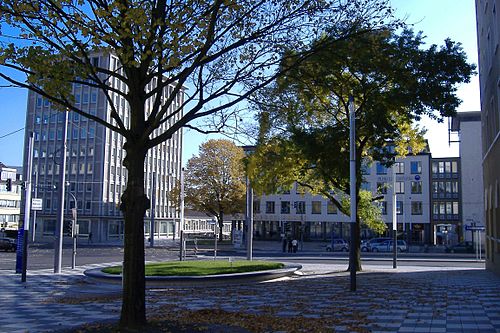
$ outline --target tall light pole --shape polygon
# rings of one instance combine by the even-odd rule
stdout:
[[[350,137],[350,213],[351,231],[350,254],[349,258],[350,266],[350,291],[356,291],[356,252],[356,246],[355,242],[356,236],[356,208],[357,204],[356,191],[356,153],[355,130],[355,108],[352,94],[349,98],[349,115]]]
[[[184,182],[184,168],[181,168],[180,177],[180,214],[179,230],[180,246],[180,260],[181,262],[184,258],[184,250],[185,252],[184,245],[185,242],[184,237],[184,201],[185,197]]]
[[[155,221],[155,215],[156,195],[155,197],[156,191],[155,187],[156,185],[156,180],[154,170],[150,173],[152,174],[151,185],[151,204],[150,215],[151,213],[150,220],[150,247],[154,247],[154,241]]]
[[[65,198],[65,176],[66,164],[67,142],[68,110],[64,111],[63,134],[61,146],[61,156],[62,160],[60,165],[59,174],[59,207],[57,215],[56,229],[55,236],[54,247],[55,251],[54,258],[54,273],[58,274],[61,272],[62,262],[63,233],[64,214]]]
[[[27,177],[25,185],[25,203],[24,207],[23,236],[23,242],[22,265],[22,272],[21,281],[26,283],[27,263],[27,259],[28,243],[29,237],[28,237],[30,222],[31,201],[32,177],[32,170],[33,148],[34,142],[33,133],[31,132],[29,136],[28,150],[27,171]]]
[[[393,165],[392,170],[393,175],[392,184],[392,207],[393,205],[392,214],[393,238],[393,269],[397,268],[397,220],[396,203],[397,205],[396,196],[396,170],[395,165]]]
[[[248,175],[248,171],[247,169],[246,180],[246,207],[245,222],[247,226],[247,260],[253,260],[253,191]],[[243,149],[246,155],[246,156],[250,156],[253,151],[255,150],[255,146],[242,146]]]

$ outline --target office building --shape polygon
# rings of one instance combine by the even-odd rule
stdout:
[[[460,157],[446,157],[444,158],[431,158],[431,218],[433,233],[433,244],[449,246],[457,243],[463,239],[463,229],[460,199]]]
[[[476,10],[479,63],[479,74],[481,105],[482,139],[482,154],[485,209],[486,231],[486,268],[500,274],[500,171],[499,165],[500,157],[500,101],[499,97],[500,85],[500,14],[500,0],[476,0]]]
[[[398,159],[392,168],[388,168],[379,162],[375,162],[363,169],[364,177],[363,189],[371,191],[374,196],[380,197],[379,203],[382,213],[382,218],[387,225],[386,235],[390,235],[392,231],[392,216],[393,168],[396,176],[396,203],[398,236],[414,244],[430,243],[431,239],[430,208],[430,178],[430,154],[427,148],[424,152],[416,155],[409,155],[404,158]],[[304,188],[296,184],[290,191],[284,191],[280,194],[264,195],[254,200],[254,235],[256,239],[279,239],[283,236],[306,240],[329,240],[333,238],[339,238],[350,239],[350,218],[342,213],[325,197],[318,195],[312,195]],[[375,235],[369,229],[362,229],[361,238],[369,238]]]
[[[60,200],[57,189],[60,186],[66,186],[66,215],[71,219],[70,208],[77,208],[77,214],[80,237],[91,237],[94,242],[122,241],[123,237],[124,225],[122,214],[119,209],[121,197],[125,189],[127,181],[127,171],[123,164],[125,152],[122,148],[125,141],[122,136],[97,123],[72,112],[68,113],[66,184],[59,184],[59,180],[64,122],[64,113],[53,108],[48,100],[30,91],[28,98],[28,106],[26,122],[26,142],[30,132],[34,134],[33,173],[33,181],[34,197],[43,198],[43,210],[36,213],[36,240],[47,241],[52,240],[56,229],[57,212]],[[145,180],[145,191],[154,203],[153,209],[148,210],[144,228],[149,235],[151,214],[154,210],[155,236],[172,236],[178,230],[179,216],[168,197],[169,192],[180,175],[181,169],[182,131],[178,131],[171,139],[149,150],[144,166]],[[74,83],[73,92],[76,106],[91,114],[111,122],[111,101],[127,127],[130,121],[128,104],[119,94],[109,91],[109,101],[101,90],[84,85]],[[95,64],[112,71],[121,71],[118,58],[110,54],[96,54],[91,60]],[[109,81],[112,88],[124,91],[125,85],[116,79]],[[183,105],[183,94],[178,94],[171,112]],[[27,165],[28,149],[26,145],[23,165]],[[172,91],[173,87],[164,90],[165,97]],[[169,122],[177,121],[181,115],[177,114]],[[150,103],[146,103],[146,112]]]

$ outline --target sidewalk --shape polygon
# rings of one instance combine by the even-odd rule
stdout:
[[[301,276],[266,283],[191,288],[156,289],[147,291],[147,308],[149,318],[161,318],[183,323],[198,323],[200,327],[214,324],[245,328],[227,332],[299,332],[300,328],[304,332],[463,332],[500,333],[500,278],[485,270],[455,267],[447,268],[407,266],[394,270],[388,265],[384,266],[364,265],[365,271],[357,274],[357,292],[351,292],[349,274],[343,271],[346,265],[330,265],[304,264]],[[52,330],[70,330],[85,323],[118,321],[121,303],[120,286],[96,283],[84,277],[82,273],[85,269],[101,265],[89,265],[73,271],[65,269],[61,275],[54,275],[51,270],[29,271],[26,284],[21,283],[19,275],[0,271],[0,306],[2,313],[0,320],[0,332],[44,332]]]

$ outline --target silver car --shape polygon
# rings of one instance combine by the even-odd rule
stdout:
[[[337,251],[341,251],[345,252],[349,251],[349,244],[343,239],[333,239],[330,244],[326,246],[326,251],[331,252]]]
[[[383,242],[374,244],[371,247],[371,251],[374,252],[392,252],[393,250],[393,240],[388,240]],[[407,252],[408,248],[406,242],[403,240],[397,240],[397,251],[400,252]]]

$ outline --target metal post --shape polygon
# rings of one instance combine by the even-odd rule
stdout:
[[[217,233],[218,228],[217,221],[214,220],[214,234],[215,238],[214,245],[214,260],[216,260],[217,256],[217,251],[218,231]]]
[[[61,272],[62,264],[63,233],[64,214],[65,198],[65,176],[66,164],[67,142],[68,113],[69,111],[64,111],[64,118],[63,135],[61,147],[61,161],[59,173],[59,206],[57,216],[56,230],[55,237],[54,247],[55,251],[54,258],[54,273],[58,274]]]
[[[35,210],[33,211],[32,230],[32,240],[33,244],[35,242],[36,230],[36,223],[37,211]],[[35,178],[34,195],[36,199],[38,196],[38,173],[39,172],[35,171]]]
[[[181,236],[181,259],[182,261],[183,244],[183,239],[182,235],[184,230],[184,201],[185,197],[184,180],[184,168],[181,168],[180,179],[181,192],[180,195],[180,215],[179,232]]]
[[[353,96],[349,96],[349,101],[350,144],[350,213],[351,231],[350,254],[349,258],[350,274],[350,291],[356,291],[356,248],[355,250],[356,245],[354,241],[356,238],[356,215],[357,210],[356,185],[356,153],[355,130],[355,109]]]
[[[151,181],[151,204],[150,215],[151,213],[150,220],[150,247],[153,248],[154,246],[154,242],[155,222],[155,207],[156,203],[155,192],[156,180],[153,170],[151,173],[152,180]]]
[[[183,230],[180,230],[180,247],[179,260],[182,261],[183,261],[184,242],[184,237],[183,232],[184,234]]]
[[[393,166],[392,169],[393,173],[392,186],[392,205],[393,207],[392,212],[393,240],[393,269],[397,268],[397,220],[396,203],[397,205],[396,196],[396,173],[395,166]]]
[[[77,204],[76,197],[70,192],[68,192],[73,198],[76,207],[72,209],[73,220],[72,221],[72,235],[71,235],[73,243],[72,256],[72,269],[75,269],[76,264],[77,244],[78,231],[77,224]]]
[[[253,207],[253,192],[248,176],[246,178],[246,214],[247,236],[247,260],[253,260]]]
[[[27,171],[26,173],[27,177],[25,185],[25,194],[24,217],[23,226],[24,230],[23,235],[23,245],[22,266],[22,270],[21,281],[26,282],[28,251],[28,239],[30,220],[31,203],[32,175],[32,169],[33,149],[34,139],[32,131],[29,136],[28,150]]]

